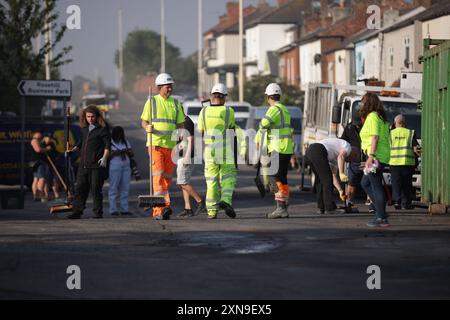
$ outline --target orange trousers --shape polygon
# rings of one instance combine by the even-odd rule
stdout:
[[[289,196],[289,188],[288,184],[283,184],[282,182],[278,181],[276,183],[278,190],[277,194],[276,192],[275,195],[275,200],[278,201],[284,202],[287,204],[288,204]]]
[[[169,190],[171,183],[175,167],[175,165],[171,158],[172,152],[172,148],[165,148],[154,146],[151,150],[148,146],[148,153],[152,152],[152,169],[153,191],[155,196],[164,196],[165,200],[165,207],[158,207],[154,207],[152,211],[154,217],[162,214],[164,208],[170,207],[170,199]]]

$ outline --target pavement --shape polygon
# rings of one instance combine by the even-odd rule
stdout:
[[[174,218],[168,221],[156,221],[136,207],[137,195],[148,193],[148,179],[131,183],[130,208],[134,216],[114,218],[108,215],[107,184],[104,189],[105,219],[92,219],[91,200],[82,220],[67,220],[64,214],[50,216],[46,204],[32,202],[28,194],[24,210],[0,210],[0,299],[250,299],[450,299],[450,215],[432,216],[422,209],[396,211],[389,206],[391,227],[383,229],[370,229],[365,224],[372,218],[362,200],[358,202],[360,214],[320,215],[315,213],[315,194],[299,190],[300,175],[290,170],[291,199],[288,219],[268,220],[264,215],[274,209],[272,195],[261,198],[253,184],[255,169],[240,165],[234,202],[238,218],[230,219],[222,212],[217,220],[209,220],[203,215],[187,219]],[[124,124],[127,136],[132,141],[143,176],[146,165],[142,133],[136,117],[140,105],[130,98],[124,97],[122,110],[116,110],[111,122]],[[81,289],[70,290],[67,285],[73,278],[68,266],[79,266]],[[171,191],[174,213],[182,211],[181,191],[173,184]],[[193,185],[204,195],[206,190],[201,168],[197,168],[193,178]],[[371,266],[380,267],[373,273]],[[371,283],[377,284],[377,288],[372,289]]]

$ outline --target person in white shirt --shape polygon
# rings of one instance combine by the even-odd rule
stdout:
[[[316,143],[310,145],[306,152],[306,157],[316,177],[315,182],[315,186],[317,194],[317,201],[320,214],[321,213],[333,214],[334,213],[344,213],[344,211],[337,209],[336,205],[333,199],[333,184],[339,192],[341,200],[345,200],[345,194],[336,175],[338,172],[342,183],[348,180],[344,171],[345,163],[357,158],[358,154],[357,148],[352,148],[348,142],[342,139],[336,138],[327,138]]]

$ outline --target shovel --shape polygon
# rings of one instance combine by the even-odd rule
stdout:
[[[262,138],[260,142],[260,147],[258,159],[256,176],[254,180],[255,182],[255,184],[262,198],[264,198],[266,194],[266,190],[265,185],[260,174],[260,170],[262,165],[261,162],[262,153],[264,140],[265,133],[264,131],[264,135],[262,132]]]

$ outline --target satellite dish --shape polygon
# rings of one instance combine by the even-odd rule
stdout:
[[[318,53],[314,55],[314,63],[316,64],[320,63],[321,59],[321,54]]]
[[[405,59],[404,62],[405,69],[406,67],[408,70],[410,63],[409,59]]]

